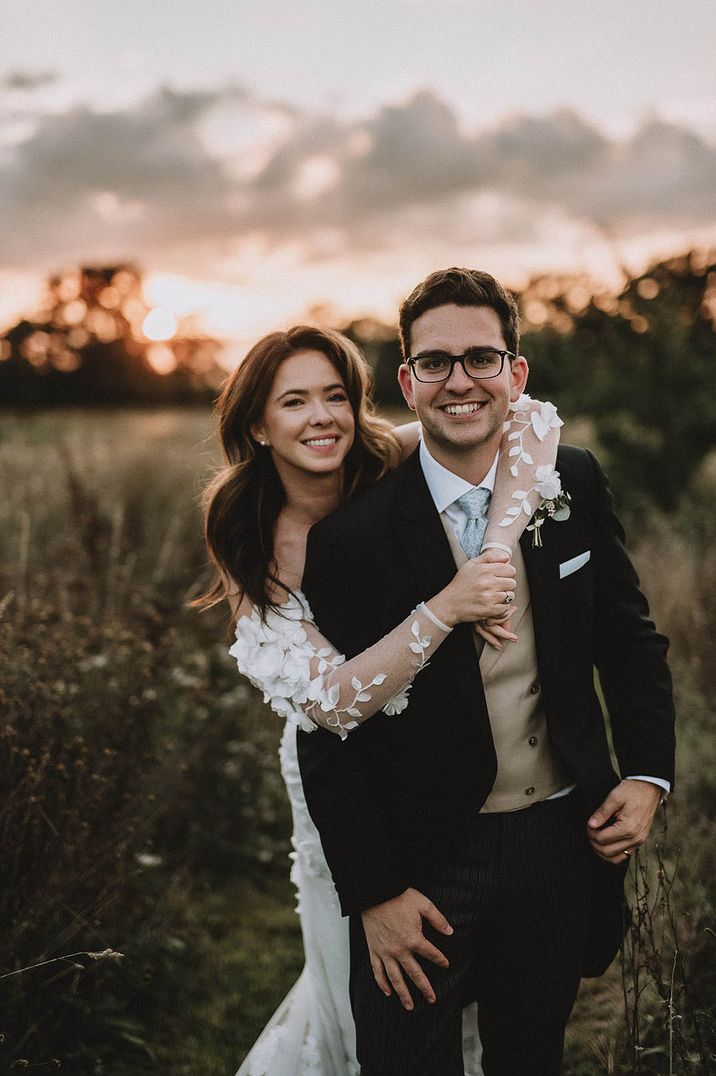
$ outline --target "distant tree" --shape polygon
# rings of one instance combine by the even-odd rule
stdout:
[[[402,359],[396,328],[373,318],[361,318],[353,321],[341,331],[359,346],[372,368],[374,377],[374,398],[381,407],[393,408],[406,406],[397,379],[397,372]]]
[[[170,326],[166,341],[149,339],[145,331],[151,308],[143,297],[141,273],[134,265],[123,265],[99,268],[86,267],[54,275],[48,280],[42,308],[32,320],[22,319],[0,339],[0,402],[6,406],[47,406],[75,404],[177,403],[211,399],[224,373],[216,361],[222,345],[216,340]]]
[[[588,277],[543,275],[532,279],[519,297],[523,318],[522,350],[530,361],[529,391],[536,397],[553,400],[568,419],[588,418],[593,428],[620,507],[630,513],[655,505],[668,512],[674,509],[707,455],[716,445],[716,261],[695,252],[653,264],[645,273],[628,279],[619,294],[599,288]],[[344,331],[362,348],[374,370],[377,402],[384,407],[404,405],[395,375],[401,358],[396,328],[371,319],[354,320]]]
[[[520,299],[528,317],[538,303],[543,324],[524,333],[523,349],[531,360],[530,389],[535,396],[551,398],[568,417],[588,416],[594,425],[618,500],[635,509],[653,502],[668,512],[674,509],[708,452],[716,446],[716,385],[715,380],[716,262],[694,253],[654,264],[643,274],[628,281],[619,295],[592,295],[582,307],[576,303],[568,285],[545,295],[544,279],[532,282]]]

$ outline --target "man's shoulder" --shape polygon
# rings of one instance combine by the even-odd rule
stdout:
[[[567,444],[561,444],[557,450],[556,468],[559,472],[565,489],[569,489],[569,483],[593,485],[598,475],[602,474],[600,466],[592,452],[587,449]]]

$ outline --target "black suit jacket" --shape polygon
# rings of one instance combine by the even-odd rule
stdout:
[[[585,799],[585,818],[618,780],[611,763],[606,730],[594,683],[594,667],[599,671],[621,774],[659,776],[673,782],[674,734],[670,675],[665,660],[668,641],[656,632],[628,556],[605,477],[589,451],[560,447],[557,465],[564,489],[571,494],[571,517],[565,522],[546,521],[542,529],[543,547],[534,549],[530,532],[521,541],[529,581],[542,697],[551,741]],[[299,734],[298,754],[308,807],[320,833],[344,914],[356,913],[415,886],[465,837],[467,824],[485,800],[495,779],[496,759],[471,627],[459,624],[412,683],[409,706],[399,715],[376,714],[344,741],[324,730]],[[454,560],[415,452],[400,468],[317,524],[310,532],[303,587],[322,633],[349,658],[371,645],[447,584],[455,572]],[[589,550],[586,566],[560,580],[559,564]]]

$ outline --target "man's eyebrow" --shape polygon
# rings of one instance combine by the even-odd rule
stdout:
[[[417,358],[435,355],[449,357],[456,357],[460,354],[466,354],[472,351],[480,351],[489,350],[494,351],[498,350],[494,345],[486,344],[473,344],[467,346],[463,353],[454,353],[442,348],[428,348],[418,352],[412,357]]]
[[[309,389],[291,389],[287,390],[278,397],[277,396],[277,401],[282,399],[286,396],[290,395],[301,396],[305,396],[309,395]],[[340,382],[324,386],[321,390],[322,392],[327,393],[339,389],[345,391],[345,386]]]

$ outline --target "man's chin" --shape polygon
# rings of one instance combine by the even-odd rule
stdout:
[[[434,442],[446,451],[461,452],[467,452],[480,449],[489,444],[494,444],[494,451],[498,450],[502,427],[502,422],[496,429],[492,425],[487,429],[465,425],[461,428],[455,426],[447,429],[441,428],[426,431]]]

